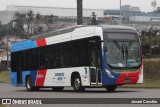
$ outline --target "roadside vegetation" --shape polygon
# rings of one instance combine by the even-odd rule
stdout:
[[[9,107],[6,105],[0,105],[0,107]]]
[[[10,81],[10,76],[9,78],[10,74],[9,76],[9,71],[3,71],[1,72],[0,73],[0,82],[5,83],[9,83]]]
[[[123,85],[123,87],[130,88],[160,88],[160,80],[159,80],[145,79],[144,80],[143,84],[135,84]]]
[[[147,58],[149,59],[145,59],[144,62],[144,77],[145,79],[156,80],[160,80],[160,58]]]

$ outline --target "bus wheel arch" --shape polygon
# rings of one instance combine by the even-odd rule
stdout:
[[[82,81],[79,73],[77,72],[73,72],[71,75],[71,86],[73,86],[73,87],[76,92],[80,92],[85,91],[85,87],[82,86]]]
[[[25,84],[27,91],[33,91],[32,85],[31,76],[29,75],[27,75],[25,79]]]
[[[32,80],[30,75],[27,75],[25,79],[25,84],[27,91],[38,91],[40,89],[38,87],[32,86]]]

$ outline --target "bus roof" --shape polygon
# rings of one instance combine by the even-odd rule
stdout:
[[[105,31],[114,31],[116,30],[123,31],[123,32],[127,30],[128,33],[128,31],[135,32],[136,32],[135,29],[134,29],[130,27],[115,25],[99,25],[95,26],[91,25],[78,25],[74,26],[62,29],[52,32],[40,35],[34,36],[27,40],[19,42],[13,44],[11,50],[13,52],[24,50],[25,50],[29,49],[43,46],[47,45],[54,44],[67,41],[79,39],[86,37],[90,37],[95,35],[95,30],[96,32],[95,28],[97,27],[98,29],[100,28],[104,30]],[[85,28],[85,27],[88,27],[86,31]],[[76,29],[78,28],[83,28],[81,29]],[[56,36],[61,35],[58,37]],[[64,33],[65,35],[65,36],[63,35]]]
[[[109,30],[127,30],[136,31],[134,28],[126,26],[116,25],[76,25],[74,26],[73,26],[65,28],[55,31],[48,33],[43,34],[41,35],[37,35],[30,38],[30,40],[35,40],[43,38],[45,38],[58,35],[71,32],[75,30],[76,28],[85,27],[100,27],[104,30],[108,31]]]

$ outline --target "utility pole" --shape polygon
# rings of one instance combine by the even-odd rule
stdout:
[[[121,0],[120,1],[120,25],[121,23]]]
[[[9,67],[9,55],[8,54],[9,54],[8,50],[9,51],[8,47],[9,45],[8,46],[9,38],[7,34],[7,48],[6,46],[7,55],[7,71]]]
[[[150,54],[152,57],[152,47],[151,49],[152,43],[152,33],[151,33],[153,29],[153,26],[151,26],[151,28],[149,30],[149,40],[150,50]]]
[[[82,2],[84,1],[80,0],[77,0],[77,25],[83,25],[83,9],[82,5],[83,3]]]

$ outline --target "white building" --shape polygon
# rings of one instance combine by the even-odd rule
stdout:
[[[130,16],[129,19],[130,21],[139,22],[151,22],[149,21],[156,22],[160,22],[160,17],[146,16]]]
[[[13,17],[15,13],[16,12],[10,11],[0,11],[0,20],[2,25],[6,24],[13,20],[14,17]]]
[[[40,13],[42,15],[53,15],[63,17],[75,17],[76,19],[77,15],[77,9],[75,8],[70,8],[54,7],[46,7],[30,6],[22,6],[8,5],[7,7],[7,11],[18,11],[24,13],[30,11],[28,10],[33,10],[33,11],[35,14]],[[97,17],[103,17],[104,15],[103,13],[103,9],[83,9],[83,17],[91,17],[92,13],[92,12],[96,12],[95,13]]]

